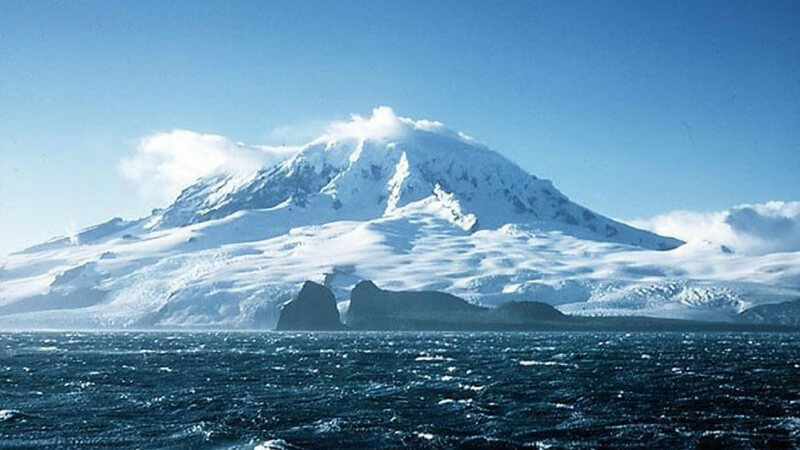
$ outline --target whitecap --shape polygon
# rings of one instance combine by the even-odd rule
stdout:
[[[800,418],[794,417],[788,416],[790,417],[785,417],[780,421],[780,425],[783,429],[787,431],[789,435],[793,437],[800,436]]]
[[[341,428],[343,421],[340,417],[327,420],[320,420],[316,422],[314,428],[316,433],[320,434],[336,432],[341,431]]]
[[[42,352],[56,352],[60,350],[58,347],[54,346],[40,346],[42,347],[38,347],[34,348],[34,350]]]
[[[486,388],[482,385],[470,385],[458,384],[461,389],[474,391],[475,392],[479,392]]]
[[[451,358],[446,358],[440,355],[421,355],[417,357],[416,356],[415,361],[422,362],[444,361],[450,361],[453,359]]]
[[[287,450],[299,448],[295,446],[282,439],[270,439],[261,444],[254,447],[254,450]]]
[[[14,420],[17,418],[21,416],[21,414],[19,411],[11,409],[2,409],[4,410],[0,410],[0,422],[6,422]]]
[[[526,360],[519,360],[519,364],[523,366],[535,366],[539,365],[544,366],[568,366],[570,365],[565,363],[554,361],[548,361]]]

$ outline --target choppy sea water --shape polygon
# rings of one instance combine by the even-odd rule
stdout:
[[[618,333],[339,333],[147,332],[83,333],[0,333],[0,447],[229,448],[395,448],[632,447],[691,448],[695,447],[750,448],[800,446],[800,336],[788,334]]]

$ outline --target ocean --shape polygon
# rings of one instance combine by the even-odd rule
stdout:
[[[800,448],[800,335],[772,333],[452,333],[446,332],[404,333],[190,332],[0,332],[0,448],[451,448]]]

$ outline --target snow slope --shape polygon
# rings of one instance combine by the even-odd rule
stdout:
[[[185,189],[171,206],[139,221],[114,220],[83,231],[72,238],[59,238],[7,257],[0,270],[0,327],[273,327],[281,304],[295,294],[305,279],[327,283],[345,308],[350,288],[361,279],[371,279],[386,289],[433,289],[446,291],[480,304],[495,305],[510,300],[542,300],[566,312],[584,314],[630,314],[724,320],[752,305],[800,298],[800,251],[749,256],[726,251],[718,245],[677,241],[619,223],[572,202],[548,181],[538,179],[486,147],[438,123],[397,117],[387,108],[377,108],[373,116],[335,125],[288,160],[270,167],[208,177]]]
[[[389,108],[375,109],[374,116],[362,127],[346,128],[315,140],[286,162],[246,176],[220,175],[203,180],[182,192],[174,204],[164,211],[158,224],[159,228],[180,227],[224,217],[236,211],[270,208],[299,208],[309,210],[325,220],[367,220],[395,214],[403,205],[433,197],[447,209],[450,222],[465,230],[496,228],[505,224],[544,221],[560,224],[592,239],[626,243],[648,248],[667,249],[680,245],[680,241],[655,235],[608,219],[570,201],[548,181],[536,178],[493,151],[465,136],[446,129],[441,123],[397,118]]]

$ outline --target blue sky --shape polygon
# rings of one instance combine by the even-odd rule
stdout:
[[[399,115],[437,120],[476,137],[538,176],[549,178],[572,199],[605,214],[627,219],[648,217],[676,209],[717,210],[741,203],[799,199],[800,194],[800,1],[725,1],[415,2],[247,2],[89,1],[71,2],[5,1],[0,24],[0,253],[117,216],[134,218],[161,204],[141,195],[138,186],[120,175],[119,161],[134,153],[142,137],[178,128],[216,134],[252,144],[296,143],[312,136],[327,121],[347,118],[350,113],[368,114],[376,105],[390,105]]]

